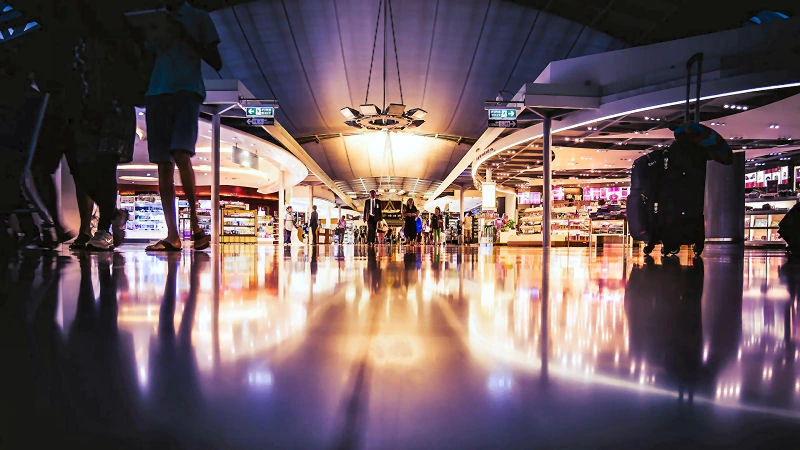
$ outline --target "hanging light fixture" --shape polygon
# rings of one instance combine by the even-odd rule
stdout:
[[[351,127],[372,130],[400,130],[417,127],[424,123],[424,119],[428,112],[420,108],[413,108],[407,111],[404,103],[395,33],[391,0],[379,0],[378,16],[376,22],[370,69],[364,104],[360,105],[356,108],[347,106],[340,109],[341,114],[346,118],[345,124]],[[381,15],[383,15],[383,102],[382,107],[369,102],[369,93],[378,37],[378,32]],[[392,39],[392,45],[394,49],[400,97],[400,103],[392,103],[386,104],[387,78],[387,58],[388,36],[389,27],[391,27]]]

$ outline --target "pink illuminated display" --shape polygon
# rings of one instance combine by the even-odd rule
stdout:
[[[630,191],[630,187],[610,187],[608,188],[584,188],[583,193],[583,199],[591,201],[603,200],[610,201],[620,201],[626,199]]]

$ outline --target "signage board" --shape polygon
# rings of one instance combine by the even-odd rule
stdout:
[[[488,109],[488,116],[490,120],[515,120],[517,117],[517,109],[507,109]]]
[[[249,125],[254,126],[261,126],[274,125],[274,118],[257,117],[253,117],[248,119],[247,119],[246,123]]]
[[[234,146],[232,150],[231,158],[234,163],[246,167],[254,169],[258,169],[258,157],[254,154],[244,149]]]
[[[484,182],[482,185],[482,210],[487,211],[492,211],[496,210],[496,187],[495,183],[491,182]]]
[[[255,117],[274,118],[275,108],[271,106],[249,106],[244,108],[246,113],[246,117]]]
[[[489,120],[488,125],[488,127],[511,128],[516,128],[517,126],[517,121],[515,120]]]

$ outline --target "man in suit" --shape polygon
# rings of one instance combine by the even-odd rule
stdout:
[[[309,226],[311,230],[311,241],[312,245],[317,245],[317,231],[319,224],[317,206],[313,204],[312,211],[309,222]]]
[[[377,241],[376,235],[377,225],[382,218],[382,206],[380,201],[376,197],[376,192],[374,189],[370,191],[370,198],[366,201],[363,215],[364,219],[367,224],[367,244],[371,245],[375,245]]]

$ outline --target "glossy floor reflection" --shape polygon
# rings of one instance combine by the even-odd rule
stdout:
[[[123,448],[457,449],[462,448],[794,448],[800,436],[800,382],[798,308],[800,264],[788,263],[781,253],[734,253],[709,247],[702,260],[648,258],[623,248],[542,250],[495,247],[447,248],[285,247],[231,245],[216,253],[151,255],[134,246],[113,254],[29,253],[2,262],[7,270],[0,274],[1,334],[3,353],[0,448],[30,448],[51,443]]]

